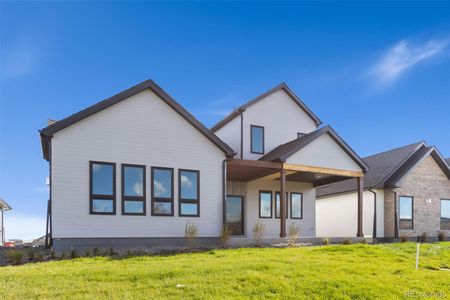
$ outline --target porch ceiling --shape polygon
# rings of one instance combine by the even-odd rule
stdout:
[[[283,169],[287,171],[286,178],[287,181],[291,181],[312,183],[314,186],[318,186],[345,180],[354,177],[360,177],[364,174],[345,170],[340,170],[307,166],[260,161],[237,159],[233,159],[227,161],[227,180],[232,181],[248,182],[258,179],[265,178],[275,180],[279,180],[280,176],[279,172]]]

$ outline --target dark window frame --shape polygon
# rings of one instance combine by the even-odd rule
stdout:
[[[241,195],[231,195],[227,194],[226,197],[232,197],[241,198],[241,219],[242,217],[241,226],[241,232],[243,233],[237,234],[231,234],[230,232],[230,235],[236,236],[240,236],[245,235],[245,214],[245,204],[244,206],[245,197]]]
[[[259,205],[259,213],[258,211],[259,218],[264,219],[272,219],[273,217],[273,192],[268,190],[260,190],[259,193],[259,197],[258,201]],[[270,194],[270,216],[261,216],[261,194]]]
[[[400,195],[399,196],[398,200],[399,202],[399,229],[402,230],[414,230],[414,196]],[[400,202],[402,197],[405,198],[410,198],[411,200],[411,219],[400,218],[400,211],[401,207]],[[411,221],[411,228],[401,228],[401,221]]]
[[[275,215],[274,215],[276,219],[280,219],[281,217],[281,195],[280,191],[275,191],[275,199],[274,203],[275,209]],[[277,200],[277,195],[280,195],[280,215],[278,218],[277,215],[278,212],[276,202],[277,204],[276,198]],[[289,196],[289,192],[286,191],[285,201],[286,205],[286,209],[289,210],[289,205],[288,200]],[[286,219],[290,218],[289,217],[288,211],[286,211]]]
[[[121,164],[121,214],[124,215],[141,216],[145,216],[146,214],[146,166],[144,165],[132,164]],[[125,193],[125,179],[124,172],[126,167],[136,168],[140,168],[143,169],[143,196],[126,196]],[[143,204],[143,212],[141,213],[134,213],[126,212],[125,209],[125,202],[127,201],[142,202]]]
[[[299,192],[291,192],[290,195],[290,218],[293,219],[303,219],[303,193]],[[299,195],[301,196],[300,211],[301,212],[300,217],[293,217],[292,214],[292,195]]]
[[[174,168],[152,166],[151,169],[151,183],[150,181],[151,187],[151,215],[154,216],[162,216],[169,217],[174,216],[174,198],[175,200],[174,191]],[[171,198],[155,197],[154,194],[154,171],[157,170],[167,170],[171,171]],[[154,209],[154,205],[155,201],[157,203],[171,203],[171,214],[169,214],[155,213]]]
[[[93,215],[116,215],[116,163],[111,162],[93,161],[89,161],[89,213]],[[113,195],[94,194],[93,191],[93,164],[113,166]],[[113,212],[95,212],[93,208],[93,203],[94,199],[107,200],[111,200],[113,204]]]
[[[178,169],[178,216],[181,217],[200,217],[200,170],[184,169]],[[197,173],[197,199],[184,199],[182,198],[181,187],[181,176],[182,172],[186,172]],[[184,204],[197,204],[197,213],[196,215],[188,214],[182,214],[181,208],[183,203]]]
[[[442,202],[445,201],[449,201],[450,203],[450,198],[440,198],[440,230],[450,230],[448,229],[443,229],[442,226],[443,228],[442,224],[445,223],[449,223],[450,225],[450,221],[448,220],[443,220],[442,213]]]
[[[265,130],[264,126],[254,125],[250,125],[250,152],[254,154],[264,154],[265,152]],[[253,146],[253,128],[261,128],[262,130],[262,152],[254,151]]]

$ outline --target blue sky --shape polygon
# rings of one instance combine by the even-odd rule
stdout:
[[[437,146],[445,157],[450,155],[450,3],[368,3],[255,3],[199,3],[53,2],[1,2],[0,140],[0,195],[12,205],[14,210],[6,214],[7,238],[32,238],[43,234],[47,193],[45,182],[49,165],[42,158],[38,130],[45,126],[47,118],[60,119],[146,79],[151,78],[209,127],[235,107],[284,80],[326,124],[331,124],[358,153],[363,156],[422,140]]]

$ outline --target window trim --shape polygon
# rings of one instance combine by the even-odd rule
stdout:
[[[274,216],[276,219],[280,219],[281,217],[281,196],[280,191],[275,191],[275,199],[274,203],[275,207],[275,214]],[[277,211],[278,213],[276,202],[277,204],[276,198],[277,200],[277,195],[280,195],[280,217],[277,217]],[[289,205],[288,200],[289,196],[289,192],[286,191],[285,204],[286,202],[286,207],[289,211]],[[286,219],[290,218],[289,217],[289,214],[287,210],[286,212]]]
[[[181,217],[200,217],[200,170],[184,169],[178,169],[178,216]],[[182,199],[181,186],[181,173],[184,172],[190,172],[197,173],[197,199]],[[197,213],[196,215],[186,214],[182,214],[181,209],[182,204],[197,204]]]
[[[447,222],[449,222],[450,224],[450,221],[444,221],[442,215],[442,202],[445,201],[449,201],[450,203],[450,198],[440,198],[440,230],[449,230],[447,229],[442,229],[442,223]]]
[[[92,215],[116,215],[116,163],[110,162],[93,161],[89,161],[89,213]],[[113,194],[111,195],[94,194],[93,191],[93,172],[92,174],[94,164],[113,166]],[[94,199],[107,200],[111,200],[113,203],[113,212],[95,212],[93,208],[93,203]]]
[[[125,163],[121,164],[121,214],[124,215],[128,215],[139,216],[146,215],[146,166],[144,165],[132,164],[123,164]],[[143,169],[143,196],[126,196],[125,193],[125,179],[124,172],[126,167],[139,168]],[[141,213],[135,213],[125,212],[125,201],[143,202],[143,212]]]
[[[258,201],[259,205],[259,213],[258,211],[259,218],[264,219],[272,219],[273,217],[273,192],[268,190],[260,190],[259,193],[259,197]],[[261,216],[261,194],[264,194],[262,193],[266,194],[270,194],[270,216]]]
[[[400,195],[399,196],[398,200],[399,202],[399,222],[398,227],[399,225],[399,230],[414,230],[414,196]],[[411,200],[411,219],[400,218],[400,201],[402,197],[405,198],[410,198]],[[407,221],[411,221],[411,228],[403,229],[405,228],[400,228],[400,221],[403,221],[401,220]]]
[[[250,152],[254,154],[264,154],[265,152],[265,130],[264,126],[254,125],[250,125]],[[253,142],[252,144],[253,138],[253,128],[261,128],[262,130],[262,152],[258,152],[253,150]]]
[[[174,216],[174,198],[175,200],[174,191],[174,168],[164,167],[152,166],[151,169],[151,192],[150,196],[151,200],[151,216],[160,216],[169,217]],[[167,170],[171,171],[171,198],[167,198],[157,197],[154,196],[154,171],[156,170]],[[156,202],[167,203],[171,203],[171,214],[167,214],[155,213],[154,210],[154,203]]]
[[[303,193],[299,192],[291,192],[290,195],[290,218],[293,219],[303,219]],[[293,217],[292,214],[292,195],[300,195],[301,197],[301,201],[300,205],[301,207],[300,213],[301,211],[300,217]]]

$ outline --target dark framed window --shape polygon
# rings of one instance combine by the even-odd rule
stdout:
[[[441,212],[440,229],[443,230],[450,230],[450,199],[441,199]]]
[[[259,218],[272,218],[272,191],[262,191],[262,189],[259,193]]]
[[[156,167],[151,167],[151,214],[154,216],[174,216],[174,168]]]
[[[229,227],[230,233],[232,235],[244,235],[244,197],[237,195],[227,195],[226,200],[226,210],[225,219],[226,223]]]
[[[302,215],[303,209],[303,194],[301,193],[295,192],[291,192],[290,197],[290,215],[291,219],[302,219],[303,213]]]
[[[90,214],[109,215],[116,215],[116,164],[107,162],[89,161],[90,203]]]
[[[121,167],[121,183],[122,205],[122,215],[146,215],[146,204],[145,206],[146,193],[145,184],[146,180],[145,175],[145,171],[146,167],[142,165],[122,164]]]
[[[275,193],[275,218],[280,218],[281,211],[280,208],[280,203],[281,201],[280,196],[280,192],[278,191],[276,192]],[[286,192],[285,195],[285,213],[287,219],[288,217],[288,192]]]
[[[399,228],[401,229],[408,230],[413,229],[413,197],[409,196],[400,196],[399,199],[399,213],[400,217]]]
[[[178,185],[179,189],[179,216],[188,217],[200,217],[200,172],[196,170],[179,169],[178,176],[179,181]]]
[[[251,153],[260,154],[264,154],[264,127],[261,126],[251,125],[251,142],[250,140],[251,146]]]

